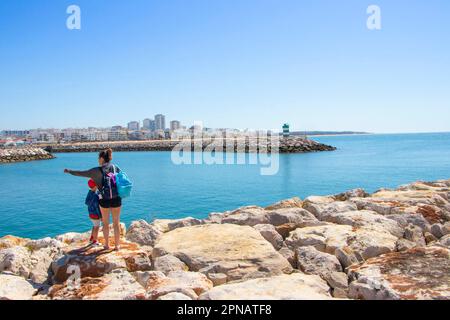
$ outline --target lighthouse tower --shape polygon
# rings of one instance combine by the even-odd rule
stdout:
[[[286,138],[290,136],[290,128],[289,124],[284,124],[283,127],[283,137]]]

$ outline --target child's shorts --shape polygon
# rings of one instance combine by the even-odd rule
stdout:
[[[93,224],[94,227],[100,227],[101,220],[99,219],[91,219],[93,218],[90,219]]]

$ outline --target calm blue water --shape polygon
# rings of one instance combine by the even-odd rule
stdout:
[[[132,152],[115,154],[115,162],[132,177],[135,187],[133,197],[124,202],[122,220],[127,223],[137,219],[176,218],[191,216],[202,218],[213,212],[220,212],[246,205],[268,205],[277,201],[295,196],[324,195],[337,193],[353,188],[362,187],[371,192],[381,187],[393,187],[417,180],[432,180],[450,178],[450,134],[378,135],[321,137],[314,140],[337,146],[339,151],[307,154],[280,155],[280,172],[275,176],[260,176],[260,167],[252,165],[180,166],[173,165],[169,152],[147,153]],[[96,154],[58,154],[56,160],[4,165],[0,165],[0,236],[8,234],[33,238],[55,235],[71,231],[86,231],[91,227],[83,201],[88,190],[86,179],[63,174],[63,168],[87,169],[96,165]]]

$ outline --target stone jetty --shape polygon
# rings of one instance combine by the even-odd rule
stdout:
[[[91,152],[98,152],[107,148],[111,148],[115,151],[171,151],[177,146],[182,146],[184,150],[198,151],[199,150],[206,151],[210,150],[215,146],[220,146],[225,152],[244,152],[248,153],[261,152],[270,152],[274,149],[270,140],[236,139],[228,140],[224,139],[218,140],[207,138],[199,140],[194,139],[185,141],[173,140],[132,141],[116,142],[92,142],[64,144],[50,144],[44,146],[45,150],[51,153]],[[300,137],[289,137],[279,139],[278,149],[280,153],[298,153],[328,151],[333,151],[337,148]]]
[[[432,182],[416,182],[391,190],[383,189],[371,194],[359,189],[328,196],[312,196],[303,200],[296,198],[281,201],[267,207],[249,206],[222,213],[212,213],[205,219],[186,218],[179,220],[134,221],[126,231],[124,224],[121,229],[122,251],[106,251],[99,247],[88,247],[89,233],[68,233],[56,237],[34,240],[8,236],[0,238],[0,299],[65,300],[119,300],[124,299],[161,300],[308,299],[422,300],[427,299],[450,300],[450,179]]]
[[[27,147],[23,148],[16,148],[0,149],[0,163],[7,163],[22,162],[38,160],[44,160],[53,159],[54,157],[53,155],[46,151],[41,148],[31,147]]]

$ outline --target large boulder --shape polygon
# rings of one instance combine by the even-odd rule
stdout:
[[[263,225],[258,225],[254,226],[255,229],[260,232],[261,235],[270,243],[271,243],[276,250],[280,250],[282,248],[283,244],[283,237],[279,234],[274,226],[269,224],[261,224]]]
[[[426,299],[450,299],[450,250],[438,247],[428,247],[426,248],[414,248],[408,251],[391,253],[370,259],[361,265],[353,266],[349,268],[349,275],[352,281],[350,285],[350,297],[355,299],[378,300],[397,300],[404,299],[413,300],[417,299],[421,300]]]
[[[169,224],[177,221],[178,220],[170,219],[155,219],[150,225],[162,233],[168,232],[169,230]]]
[[[188,269],[187,265],[177,258],[174,256],[169,254],[160,257],[156,257],[153,262],[153,267],[155,271],[160,271],[164,273],[165,274],[167,274],[173,271],[188,271]]]
[[[145,289],[136,281],[132,275],[125,270],[119,269],[98,278],[82,278],[79,283],[75,283],[68,281],[63,284],[55,285],[49,290],[49,295],[52,299],[59,300],[130,300],[145,299]]]
[[[175,301],[179,300],[184,301],[193,300],[192,298],[182,293],[176,292],[172,292],[165,295],[159,297],[157,300],[162,300]]]
[[[312,213],[315,217],[321,221],[325,221],[325,217],[333,213],[356,211],[358,207],[354,203],[346,201],[340,202],[342,201],[335,201],[329,197],[309,197],[304,201],[303,208]]]
[[[33,285],[33,284],[21,277],[10,274],[0,274],[0,300],[31,300],[34,294],[36,294],[37,290]]]
[[[302,208],[303,204],[302,200],[300,198],[296,197],[293,198],[285,200],[283,200],[267,207],[264,209],[272,211],[273,210],[289,208]]]
[[[338,212],[323,212],[321,217],[322,221],[338,224],[347,225],[357,227],[365,227],[382,231],[383,232],[388,232],[393,235],[399,238],[403,237],[404,231],[399,225],[396,221],[387,218],[376,213],[372,211],[366,210],[362,210],[358,211]]]
[[[16,246],[1,250],[0,251],[0,272],[4,272],[6,271],[18,276],[29,278],[30,273],[33,267],[31,260],[31,252],[27,247]]]
[[[147,298],[154,300],[171,293],[180,293],[189,297],[192,299],[197,299],[199,295],[209,290],[213,287],[213,283],[204,274],[196,272],[176,271],[172,271],[167,276],[155,278],[147,282]]]
[[[337,249],[344,249],[348,252],[352,252],[360,261],[386,253],[390,252],[395,250],[397,238],[389,233],[362,227],[361,228],[344,225],[331,225],[311,227],[297,229],[292,232],[285,242],[287,246],[293,250],[303,246],[314,246],[317,250],[335,255]]]
[[[333,255],[319,251],[313,247],[309,246],[310,247],[298,247],[296,256],[297,260],[297,265],[300,270],[307,274],[318,275],[327,282],[330,287],[340,292],[340,296],[345,295],[346,291],[348,288],[348,282],[347,275],[343,271],[342,267],[338,259]]]
[[[349,190],[343,193],[338,194],[333,196],[334,198],[335,199],[339,201],[347,201],[353,198],[364,198],[369,196],[369,195],[364,189],[359,188],[355,189]]]
[[[274,276],[270,278],[254,279],[243,282],[223,285],[214,288],[200,296],[199,300],[325,300],[332,299],[327,283],[318,276],[314,275],[307,275],[300,273],[296,273],[289,275]]]
[[[163,233],[156,228],[143,220],[139,220],[131,223],[131,224],[126,233],[126,239],[132,242],[134,242],[140,245],[149,246],[153,246],[156,239]]]
[[[117,252],[112,250],[106,251],[100,247],[94,247],[90,246],[86,247],[74,246],[68,246],[60,256],[52,263],[53,281],[57,283],[63,283],[72,275],[75,270],[79,272],[81,278],[89,277],[92,278],[100,277],[117,269],[124,269],[130,272],[151,270],[151,262],[150,258],[151,252],[148,252],[145,247],[140,248],[137,244],[128,242],[123,239],[121,246],[121,251]]]
[[[52,241],[47,242],[39,240],[27,242],[27,246],[25,247],[17,246],[6,249],[0,250],[0,272],[6,271],[18,276],[20,276],[39,284],[44,284],[49,281],[51,264],[54,258],[61,252],[62,244],[53,239]]]
[[[320,222],[315,218],[315,216],[306,210],[301,208],[296,207],[294,208],[282,208],[274,210],[267,210],[267,216],[269,223],[275,226],[280,226],[288,224],[298,227],[303,227],[316,225]]]
[[[164,234],[157,243],[153,251],[154,258],[167,254],[173,255],[185,263],[191,271],[198,271],[206,274],[213,273],[222,273],[227,275],[229,281],[240,280],[247,277],[260,277],[271,276],[291,272],[292,268],[288,261],[275,250],[272,245],[263,238],[254,228],[229,224],[208,224],[199,226],[180,228]]]
[[[229,212],[225,212],[222,217],[222,224],[234,224],[239,225],[254,226],[260,224],[269,224],[269,220],[267,216],[267,211],[262,208],[254,206],[240,208],[234,211]]]
[[[189,217],[182,219],[178,220],[168,223],[168,231],[171,231],[176,229],[179,228],[191,226],[200,225],[204,223],[202,220],[191,217]]]
[[[31,240],[22,238],[9,235],[0,238],[0,250],[5,249],[6,249],[17,246],[24,246]]]

